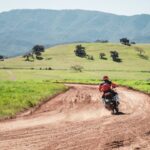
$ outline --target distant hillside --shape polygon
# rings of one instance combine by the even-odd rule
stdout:
[[[125,46],[120,44],[110,43],[81,43],[86,49],[86,53],[94,57],[94,60],[89,60],[85,58],[82,58],[75,56],[74,51],[76,44],[71,44],[55,46],[48,49],[42,54],[43,59],[39,60],[35,59],[34,61],[25,61],[25,58],[19,56],[17,57],[10,58],[0,62],[0,68],[14,68],[10,70],[0,69],[0,80],[4,78],[10,79],[14,73],[17,79],[20,78],[21,80],[24,78],[28,79],[32,77],[37,80],[42,79],[50,79],[54,80],[58,79],[73,79],[71,80],[80,79],[100,79],[100,76],[105,75],[110,75],[115,79],[132,79],[145,80],[149,79],[150,75],[150,44],[138,44],[137,46],[142,48],[145,52],[143,56],[139,56],[139,52],[136,51],[133,46]],[[119,53],[119,57],[121,60],[121,62],[112,61],[112,59],[110,56],[110,51],[115,50]],[[79,65],[83,67],[83,73],[77,73],[70,68],[75,65]],[[105,59],[99,59],[99,53],[105,53],[106,55]],[[52,70],[47,69],[52,67]]]
[[[115,41],[113,42],[119,41],[119,39],[123,37],[127,37],[132,40],[137,42],[150,43],[150,15],[145,15],[125,16],[121,16],[100,12],[93,11],[73,10],[63,10],[59,11],[53,10],[12,10],[14,11],[0,13],[0,54],[10,56],[21,54],[26,52],[30,50],[34,44],[39,44],[48,45],[48,46],[59,43],[66,43],[76,41],[94,41],[98,39],[104,40]]]

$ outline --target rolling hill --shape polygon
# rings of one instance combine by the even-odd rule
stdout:
[[[150,15],[142,14],[144,15],[126,16],[120,16],[112,14],[101,12],[94,11],[76,10],[46,10],[39,9],[35,10],[14,10],[7,12],[0,13],[0,54],[3,55],[10,56],[19,55],[28,51],[36,44],[42,44],[47,47],[55,44],[62,43],[66,43],[76,41],[94,41],[98,39],[111,41],[115,42],[119,41],[120,38],[124,37],[128,37],[130,40],[138,42],[149,43],[150,41]]]
[[[145,80],[149,79],[150,69],[150,44],[135,45],[142,48],[145,50],[144,57],[140,57],[138,52],[135,50],[133,46],[125,46],[120,44],[106,43],[108,44],[96,43],[81,43],[86,49],[87,54],[94,56],[94,60],[89,60],[85,58],[82,58],[75,56],[74,51],[76,44],[71,44],[55,46],[50,48],[45,51],[42,55],[44,59],[42,60],[29,61],[25,61],[25,58],[21,57],[11,58],[4,61],[0,63],[0,68],[1,68],[0,72],[1,76],[0,75],[0,80],[6,79],[12,78],[10,79],[24,80],[29,79],[34,80],[32,79],[39,80],[43,79],[58,80],[89,80],[87,81],[98,79],[102,76],[106,74],[110,75],[114,79],[124,79]],[[123,62],[114,62],[110,56],[110,51],[117,50],[120,58]],[[75,72],[70,68],[75,65],[79,65],[84,68],[83,72]],[[103,52],[106,54],[106,59],[103,60],[99,59],[99,53]],[[47,69],[52,67],[52,70]]]

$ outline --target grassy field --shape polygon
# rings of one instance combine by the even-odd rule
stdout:
[[[0,92],[1,90],[0,99],[0,118],[4,118],[8,117],[13,116],[17,113],[27,109],[30,107],[32,107],[39,103],[40,101],[44,100],[49,97],[55,94],[66,90],[66,88],[64,85],[60,84],[53,83],[49,82],[45,82],[25,81],[27,82],[19,81],[0,81]]]
[[[134,46],[126,46],[119,44],[114,44],[110,43],[106,44],[96,43],[83,43],[82,45],[86,48],[87,54],[93,55],[95,60],[93,61],[82,58],[77,57],[74,55],[74,51],[76,44],[63,45],[57,46],[47,49],[43,55],[44,59],[42,60],[35,60],[34,62],[30,62],[24,61],[24,58],[20,57],[13,58],[3,61],[5,62],[0,62],[0,68],[33,68],[38,69],[43,68],[50,67],[55,70],[57,70],[64,69],[62,70],[70,69],[71,66],[76,65],[81,65],[83,66],[85,70],[92,71],[98,70],[117,71],[150,71],[150,59],[144,58],[138,56],[138,52],[134,50]],[[110,56],[110,52],[111,50],[115,50],[119,52],[120,57],[123,61],[120,63],[113,62]],[[142,48],[143,48],[145,52],[144,55],[148,57],[150,57],[150,44],[144,44],[142,45],[135,45]],[[106,53],[107,60],[100,60],[99,57],[99,53],[102,52]]]
[[[99,80],[101,79],[103,75],[109,75],[111,79],[116,80],[120,79],[121,80],[146,80],[150,78],[150,74],[149,72],[131,71],[125,72],[127,71],[103,71],[99,70],[95,71],[90,71],[76,72],[72,70],[21,70],[17,69],[9,70],[3,69],[5,70],[0,70],[0,80],[14,80],[20,81],[33,80],[37,81],[37,80],[41,81],[43,80],[62,81],[80,81],[85,80],[83,81],[94,80]]]
[[[135,89],[146,93],[150,94],[150,81],[148,80],[149,81],[135,80],[119,80],[115,82],[117,82],[117,83],[123,86],[127,86],[127,87]]]
[[[128,86],[145,92],[150,94],[150,44],[145,44],[137,45],[135,46],[143,48],[145,52],[144,55],[146,57],[140,57],[137,51],[135,51],[134,46],[129,47],[119,44],[115,44],[109,43],[105,44],[99,43],[84,43],[82,44],[86,49],[87,54],[94,56],[94,60],[89,60],[85,58],[79,58],[74,55],[74,51],[76,44],[62,45],[53,47],[46,50],[43,54],[43,60],[36,60],[33,62],[29,62],[25,61],[22,57],[11,58],[0,62],[0,92],[1,90],[0,99],[0,118],[3,117],[12,116],[21,111],[37,104],[41,100],[45,97],[52,95],[65,89],[66,88],[62,85],[55,84],[58,82],[90,83],[98,84],[100,81],[103,75],[107,75],[114,81],[122,85]],[[110,56],[110,51],[115,50],[119,52],[119,55],[123,62],[113,62]],[[76,72],[70,68],[75,65],[80,65],[84,67],[83,72]],[[100,51],[106,53],[107,60],[100,60],[99,55]],[[51,66],[52,70],[45,70]]]
[[[144,56],[146,57],[140,57],[137,51],[135,51],[134,46],[126,46],[119,44],[105,43],[107,44],[97,43],[85,43],[81,44],[86,48],[86,53],[94,56],[94,60],[89,60],[85,58],[76,57],[74,54],[74,49],[77,44],[72,44],[56,46],[48,49],[43,53],[43,60],[36,60],[33,62],[27,62],[24,58],[20,57],[13,58],[5,60],[4,62],[0,62],[0,68],[11,68],[9,69],[0,69],[0,80],[40,80],[46,79],[53,80],[81,80],[99,79],[102,75],[108,74],[113,79],[123,79],[132,80],[130,79],[139,80],[145,80],[150,78],[150,44],[136,45],[137,47],[141,47],[145,51]],[[123,62],[117,63],[118,62],[113,62],[110,56],[110,50],[115,50],[119,52],[119,55]],[[76,73],[69,68],[75,65],[80,65],[84,67],[83,73]],[[99,55],[100,51],[106,53],[107,60],[100,60]],[[50,67],[54,70],[47,70],[45,69]]]

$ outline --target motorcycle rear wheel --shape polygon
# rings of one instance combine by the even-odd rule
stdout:
[[[117,108],[114,108],[111,113],[113,115],[120,113],[119,112],[118,106]]]

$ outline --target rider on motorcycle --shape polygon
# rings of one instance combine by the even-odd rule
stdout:
[[[110,92],[112,93],[113,97],[115,97],[116,104],[117,102],[119,105],[118,99],[119,101],[118,96],[117,92],[116,92],[112,89],[117,87],[117,85],[116,84],[110,81],[108,76],[104,76],[103,78],[103,82],[101,83],[100,83],[99,87],[99,91],[102,92],[103,92],[102,98],[103,102],[105,102],[105,98],[104,94]]]

